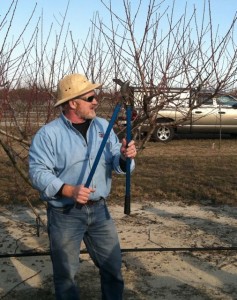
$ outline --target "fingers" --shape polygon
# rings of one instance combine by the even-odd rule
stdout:
[[[136,145],[135,147],[135,142],[132,140],[128,145],[126,151],[126,157],[128,157],[132,159],[136,157],[135,156],[137,155]]]
[[[74,200],[78,203],[82,204],[86,204],[89,199],[90,193],[95,191],[95,190],[91,188],[87,188],[82,185],[78,185],[80,186],[76,186],[74,187],[73,196]]]
[[[126,158],[127,157],[133,159],[137,154],[136,146],[134,141],[132,140],[130,141],[128,145],[126,145],[127,143],[126,144],[126,139],[123,139],[122,142],[121,151],[122,155]]]

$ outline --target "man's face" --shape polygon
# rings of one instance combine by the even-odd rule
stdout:
[[[83,119],[92,119],[96,117],[96,114],[95,109],[96,109],[98,105],[98,101],[96,99],[96,95],[94,91],[91,91],[79,97],[75,100],[76,104],[75,114],[80,118]]]

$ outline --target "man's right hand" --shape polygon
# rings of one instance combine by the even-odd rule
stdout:
[[[76,203],[85,204],[87,203],[89,199],[90,193],[95,191],[95,190],[91,188],[87,188],[83,185],[74,186],[65,184],[62,190],[62,195],[71,198],[73,198]]]

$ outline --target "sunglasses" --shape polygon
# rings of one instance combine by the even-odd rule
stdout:
[[[86,97],[82,97],[78,98],[81,99],[85,101],[91,103],[95,98],[96,100],[96,96],[94,94],[93,96]]]

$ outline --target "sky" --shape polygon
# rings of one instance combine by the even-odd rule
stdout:
[[[20,43],[10,58],[17,57],[24,51],[24,46],[31,38],[36,25],[39,18],[43,16],[43,40],[45,40],[51,24],[53,23],[53,33],[49,40],[49,47],[51,42],[52,50],[55,45],[56,34],[59,34],[60,28],[59,23],[62,22],[68,4],[68,0],[0,0],[0,41],[3,41],[10,24],[11,26],[8,36],[8,40],[7,45],[11,45],[17,38],[24,28],[31,15],[36,3],[37,5],[33,16],[23,36],[24,43]],[[74,41],[84,41],[91,25],[91,22],[96,12],[98,12],[104,23],[110,28],[110,15],[101,0],[69,0],[69,4],[65,24],[70,26]],[[219,36],[223,36],[229,27],[237,11],[237,0],[211,0],[211,10],[214,29],[218,27]],[[204,0],[175,0],[174,13],[174,19],[177,20],[184,14],[185,5],[187,4],[187,19],[191,16],[195,4],[200,23],[203,12]],[[141,0],[142,6],[135,29],[135,33],[138,41],[144,29],[149,0]],[[102,1],[107,4],[111,1],[112,9],[119,17],[124,17],[124,11],[123,3],[130,0],[104,0]],[[173,0],[157,0],[156,3],[162,3],[158,13],[163,13],[168,6],[169,8],[168,12],[171,11]],[[11,23],[11,18],[13,11],[13,7],[5,20],[4,18],[11,4],[18,3],[12,24]],[[134,13],[140,0],[131,0],[132,13]],[[163,18],[161,25],[167,30],[168,27],[167,18]],[[64,27],[64,35],[66,34]],[[0,44],[0,52],[1,50],[1,42]]]
[[[32,0],[18,0],[18,3],[12,29],[12,35],[16,34],[19,30],[23,29],[26,21],[30,17],[36,2],[37,4],[36,11],[32,20],[29,29],[34,27],[39,17],[43,11],[45,29],[48,29],[53,21],[56,31],[57,29],[57,23],[61,21],[67,6],[68,0],[40,0],[36,1]],[[70,27],[73,33],[76,38],[84,37],[88,31],[93,15],[97,10],[105,23],[109,21],[108,13],[100,0],[70,0],[69,5],[66,22],[66,24],[70,23]],[[225,32],[226,29],[231,22],[237,10],[237,0],[211,0],[211,6],[214,26],[220,25],[220,32]],[[196,6],[199,17],[202,15],[203,7],[203,0],[187,0],[188,8],[191,13],[194,4]],[[174,15],[178,17],[183,13],[186,1],[184,0],[175,0],[175,8]],[[1,22],[9,7],[12,1],[10,0],[2,0],[0,3],[0,22]],[[123,13],[123,0],[111,0],[113,10],[120,15]],[[165,0],[162,6],[162,10],[169,5],[172,6],[173,0]],[[142,0],[144,11],[147,8],[149,0]],[[139,1],[137,0],[131,0],[132,6],[135,7]],[[140,22],[137,26],[143,26],[144,22]],[[105,3],[109,3],[109,0],[104,0]],[[161,0],[156,2],[158,3],[162,1]],[[138,32],[141,29],[137,28]],[[8,25],[9,23],[9,16],[8,18]]]

